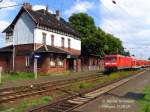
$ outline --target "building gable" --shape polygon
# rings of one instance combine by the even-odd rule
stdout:
[[[34,41],[34,29],[36,26],[36,25],[29,14],[25,11],[23,12],[22,12],[20,16],[16,22],[15,26],[14,27],[14,36],[13,34],[14,38],[14,41],[15,45],[23,44],[27,44],[35,42]]]

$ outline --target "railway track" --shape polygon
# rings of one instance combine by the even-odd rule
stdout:
[[[0,104],[12,102],[16,100],[29,97],[37,95],[41,95],[47,93],[57,90],[59,90],[61,88],[68,86],[73,83],[77,82],[86,81],[93,81],[99,78],[98,76],[94,75],[88,75],[90,76],[76,78],[70,79],[59,81],[50,82],[38,84],[33,85],[29,86],[24,86],[20,87],[10,88],[1,89],[0,92]]]
[[[107,92],[120,86],[125,83],[144,73],[146,71],[143,71],[136,75],[130,76],[129,76],[115,80],[109,83],[102,85],[98,87],[96,87],[90,90],[82,92],[77,95],[72,95],[64,99],[62,99],[56,102],[43,106],[29,110],[29,112],[74,112],[76,111],[72,111],[76,108],[93,100],[98,97],[99,97],[105,93],[107,93]]]

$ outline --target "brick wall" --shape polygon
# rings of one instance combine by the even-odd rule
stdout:
[[[8,71],[10,67],[9,68],[9,63],[5,58],[1,57],[0,58],[0,67],[2,67],[3,71]]]
[[[50,67],[49,62],[50,64],[50,58],[49,57],[45,57],[45,59],[42,65],[42,67],[38,69],[38,72],[45,73],[45,74],[50,73],[59,72],[63,72],[67,71],[67,66],[66,59],[63,60],[64,65],[61,67],[58,66]]]

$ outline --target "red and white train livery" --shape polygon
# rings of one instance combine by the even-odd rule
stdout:
[[[128,56],[116,55],[106,55],[104,59],[104,63],[105,71],[114,71],[126,69],[135,69],[139,68],[146,67],[150,66],[150,61],[146,60],[140,60],[133,57]]]

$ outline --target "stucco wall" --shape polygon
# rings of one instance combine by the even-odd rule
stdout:
[[[51,32],[39,29],[36,28],[34,31],[35,41],[35,43],[40,44],[42,44],[42,33],[46,33],[46,37],[47,35],[46,39],[46,43],[47,45],[51,45],[51,35],[54,35],[54,46],[62,47],[61,46],[61,38],[63,37],[65,41],[64,46],[66,48],[68,48],[68,39],[72,40],[71,41],[71,47],[72,49],[81,50],[81,41],[78,39],[73,38],[68,36],[63,35]]]

